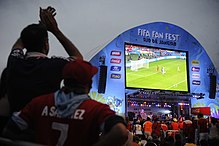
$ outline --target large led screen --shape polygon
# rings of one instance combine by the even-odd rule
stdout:
[[[185,92],[189,92],[188,64],[188,52],[186,51],[167,49],[169,48],[162,48],[152,47],[140,45],[125,43],[124,47],[125,53],[125,82],[126,88],[146,89],[159,90],[176,91]]]

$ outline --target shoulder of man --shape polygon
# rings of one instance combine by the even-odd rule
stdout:
[[[62,59],[68,61],[74,61],[76,58],[73,56],[68,57],[58,56],[51,56],[52,59]]]
[[[23,50],[19,48],[14,48],[16,49],[12,49],[10,55],[11,56],[19,58],[24,58],[24,54]]]
[[[109,107],[109,105],[98,101],[93,99],[89,99],[89,100],[84,101],[84,104],[92,106],[95,106],[99,108],[104,107]]]

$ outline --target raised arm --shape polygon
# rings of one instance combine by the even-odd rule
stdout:
[[[78,59],[83,59],[83,57],[79,50],[77,48],[62,32],[58,27],[58,25],[56,19],[55,20],[56,10],[54,8],[49,6],[45,9],[40,8],[40,19],[41,23],[42,23],[46,26],[47,30],[51,32],[59,41],[62,45],[70,57],[71,56],[76,57]]]
[[[12,47],[12,49],[24,49],[24,47],[21,39],[19,37]]]

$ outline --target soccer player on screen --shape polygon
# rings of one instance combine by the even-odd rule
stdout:
[[[159,72],[159,66],[157,64],[156,71]]]
[[[166,72],[164,67],[162,67],[161,70],[162,74],[165,74]]]
[[[178,64],[177,69],[178,73],[180,70],[180,66]]]

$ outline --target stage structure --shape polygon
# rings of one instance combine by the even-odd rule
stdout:
[[[192,107],[210,107],[212,116],[219,118],[219,98],[218,87],[219,79],[218,74],[214,67],[214,65],[205,50],[197,40],[188,32],[178,26],[169,23],[161,22],[152,23],[141,25],[128,30],[119,35],[97,53],[90,61],[91,63],[99,68],[99,72],[93,79],[93,83],[90,95],[92,98],[104,103],[110,104],[108,105],[119,114],[125,115],[127,104],[126,100],[127,94],[133,93],[139,90],[151,95],[150,98],[154,98],[163,94],[167,94],[167,96],[173,96],[180,100],[180,96],[188,97]]]

